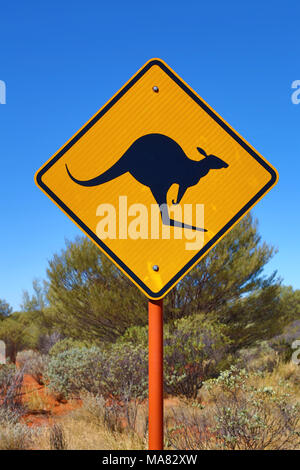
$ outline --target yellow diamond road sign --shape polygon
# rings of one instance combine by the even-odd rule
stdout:
[[[100,111],[95,114],[36,174],[36,183],[149,298],[156,299],[162,298],[277,182],[278,175],[275,169],[236,132],[165,63],[157,58],[146,63]]]

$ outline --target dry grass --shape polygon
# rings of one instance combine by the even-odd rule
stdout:
[[[112,432],[103,424],[101,420],[90,420],[90,414],[83,410],[77,410],[67,415],[61,417],[55,421],[60,425],[64,436],[66,448],[70,450],[134,450],[145,449],[145,442],[136,434],[125,431],[121,432]],[[45,427],[41,428],[41,432],[34,443],[34,448],[44,450],[50,449],[50,427]]]
[[[261,379],[263,384],[266,386],[272,386],[276,388],[280,383],[285,383],[290,388],[290,392],[294,400],[300,400],[300,366],[293,363],[292,361],[288,363],[281,363],[272,372]]]
[[[30,448],[32,444],[33,440],[33,432],[26,425],[19,423],[5,423],[0,425],[0,450],[26,450]]]
[[[50,412],[51,408],[51,404],[47,398],[47,396],[45,396],[37,391],[30,391],[30,392],[26,394],[26,408],[27,408],[29,412],[33,413],[34,412],[39,413],[46,412]]]

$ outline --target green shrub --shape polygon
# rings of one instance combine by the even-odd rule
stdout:
[[[104,355],[102,351],[96,347],[90,348],[74,348],[51,356],[46,370],[46,377],[49,382],[49,388],[64,397],[73,396],[79,396],[82,391],[87,391],[95,394],[100,393],[102,394],[107,393],[105,378],[107,374]]]
[[[280,363],[280,356],[270,345],[267,341],[263,341],[258,344],[254,347],[239,350],[236,355],[237,359],[237,364],[240,369],[245,369],[249,372],[272,372],[276,366]]]
[[[80,349],[85,348],[89,348],[91,345],[86,341],[74,340],[76,339],[70,338],[64,338],[64,339],[57,342],[53,345],[49,351],[49,355],[52,356],[62,353],[68,350],[76,348]]]
[[[164,368],[165,388],[167,392],[176,395],[181,395],[195,398],[204,381],[217,375],[219,371],[225,368],[230,360],[230,356],[227,354],[230,343],[229,339],[226,335],[226,330],[224,326],[211,320],[207,320],[204,316],[199,314],[192,317],[184,318],[176,321],[173,327],[166,330],[164,341]]]
[[[142,399],[146,396],[147,388],[147,359],[145,349],[140,346],[135,346],[131,344],[114,344],[108,349],[104,350],[97,347],[87,348],[74,348],[55,355],[50,358],[46,374],[50,389],[63,396],[79,396],[83,392],[89,392],[97,395],[112,396],[123,401],[127,402],[131,399]]]
[[[196,397],[198,390],[201,388],[202,382],[217,375],[219,371],[227,367],[232,359],[227,353],[230,345],[230,341],[226,334],[226,327],[217,322],[211,320],[207,320],[204,315],[199,314],[190,317],[184,318],[168,324],[164,325],[164,386],[167,393],[189,397]],[[126,330],[125,334],[116,342],[123,347],[128,344],[147,351],[148,347],[148,327],[139,327],[135,326]],[[146,354],[144,360],[148,360]]]
[[[249,373],[245,370],[239,370],[233,366],[228,370],[223,371],[217,379],[212,379],[206,382],[203,387],[209,394],[212,400],[210,405],[201,409],[196,407],[184,413],[175,411],[173,419],[174,425],[168,432],[168,441],[171,446],[177,449],[190,449],[194,450],[205,449],[240,450],[264,450],[297,449],[300,445],[300,403],[292,403],[291,397],[287,390],[286,384],[279,382],[276,388],[269,386],[257,386],[253,384],[261,374]]]
[[[213,430],[219,446],[225,449],[271,449],[275,450],[297,448],[300,444],[300,403],[291,403],[291,398],[285,383],[278,383],[276,389],[271,386],[258,387],[253,384],[249,375],[245,370],[239,370],[233,366],[229,370],[222,372],[218,378],[208,381],[206,386],[216,404],[215,426]],[[255,374],[251,376],[255,378]]]
[[[148,342],[148,326],[135,326],[128,328],[125,332],[123,336],[119,337],[117,341],[118,344],[131,343],[137,346],[142,346],[146,348],[147,348]]]
[[[139,345],[125,344],[122,345],[118,344],[114,344],[106,354],[109,370],[106,378],[108,389],[113,396],[119,397],[124,401],[128,401],[131,399],[143,399],[146,397],[148,385],[148,373],[147,352],[145,348]]]

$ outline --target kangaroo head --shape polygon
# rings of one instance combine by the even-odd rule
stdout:
[[[227,168],[229,165],[224,161],[218,157],[214,155],[207,155],[205,151],[202,149],[198,147],[197,146],[197,151],[198,149],[199,153],[205,156],[205,163],[208,165],[209,169],[216,169]]]

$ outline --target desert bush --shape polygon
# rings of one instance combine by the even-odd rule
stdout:
[[[290,361],[293,353],[292,345],[294,341],[300,338],[300,320],[298,319],[288,324],[283,328],[283,332],[281,334],[271,338],[268,342],[269,347],[273,349],[279,357],[281,361],[288,362]]]
[[[300,369],[299,365],[298,365],[291,374],[290,377],[290,382],[294,385],[298,387],[298,392],[300,389]]]
[[[249,372],[272,372],[279,364],[281,360],[280,356],[276,350],[272,348],[268,342],[264,341],[259,344],[255,347],[244,349],[239,350],[237,353],[237,364],[240,369],[245,369]]]
[[[98,394],[96,395],[87,392],[81,395],[82,405],[81,410],[80,408],[80,413],[86,413],[90,419],[97,423],[105,423],[106,405],[106,400],[103,396]]]
[[[87,348],[74,348],[55,355],[50,358],[47,368],[46,376],[49,381],[49,386],[52,390],[65,396],[79,396],[84,391],[92,393],[96,395],[111,396],[123,401],[127,401],[131,398],[144,398],[147,390],[147,365],[146,354],[144,348],[134,346],[129,344],[125,345],[113,344],[109,350],[103,350],[97,347]]]
[[[4,409],[8,409],[17,411],[21,411],[22,407],[21,398],[21,390],[23,379],[23,370],[17,370],[14,364],[0,365],[0,407]]]
[[[33,440],[33,431],[24,424],[18,423],[2,423],[0,426],[0,450],[24,450],[29,449],[32,444]]]
[[[110,432],[116,432],[120,433],[125,431],[135,434],[137,433],[145,439],[148,431],[148,406],[144,403],[139,403],[135,400],[130,401],[130,403],[125,403],[119,400],[110,397],[106,398],[100,395],[95,395],[88,393],[84,393],[81,397],[82,405],[79,409],[74,411],[73,416],[78,419],[85,419],[88,423],[92,423],[100,428],[104,427]]]
[[[97,347],[87,348],[75,348],[55,355],[50,358],[46,375],[50,389],[64,397],[80,397],[84,391],[96,396],[100,395],[109,400],[106,406],[106,423],[111,422],[109,428],[113,427],[116,420],[113,416],[125,418],[130,429],[134,429],[137,415],[138,404],[147,396],[148,381],[147,376],[147,356],[145,348],[128,343],[124,344],[113,344],[109,349],[103,350]]]
[[[146,397],[148,384],[147,379],[148,367],[146,350],[142,346],[129,344],[114,344],[106,354],[107,362],[109,365],[109,372],[107,378],[106,378],[110,392],[113,396],[126,400],[133,398],[143,399]]]
[[[5,390],[8,388],[16,374],[16,367],[13,363],[10,363],[6,364],[0,365],[0,390]]]
[[[90,392],[96,394],[108,394],[106,378],[108,374],[105,355],[100,349],[96,347],[91,348],[75,348],[56,354],[49,359],[45,375],[49,384],[49,388],[53,391],[65,397],[73,396],[78,398],[83,391]]]
[[[230,341],[226,334],[226,327],[215,321],[206,319],[203,315],[199,314],[193,316],[181,319],[165,325],[164,330],[164,384],[166,392],[175,395],[182,395],[188,398],[197,396],[198,391],[201,387],[203,382],[209,378],[217,375],[219,371],[229,366],[232,357],[227,353],[230,345]],[[148,327],[141,327],[135,326],[127,329],[124,335],[116,342],[123,347],[128,344],[147,350],[148,332]]]
[[[210,429],[212,420],[211,413],[210,415],[211,410],[202,409],[201,405],[192,403],[190,406],[184,405],[171,409],[165,420],[165,444],[167,448],[179,450],[205,450],[214,449],[214,443],[212,442]]]
[[[107,354],[109,365],[109,373],[107,377],[107,388],[117,404],[122,404],[122,408],[128,425],[131,430],[135,429],[138,407],[140,402],[146,398],[148,389],[148,368],[146,348],[138,345],[126,344],[121,345],[115,344]]]
[[[291,403],[291,397],[286,391],[285,385],[279,383],[277,388],[268,386],[260,387],[253,385],[254,375],[250,376],[247,371],[238,369],[233,366],[229,370],[222,372],[217,379],[211,379],[204,384],[214,402],[210,406],[203,410],[187,414],[174,414],[175,425],[168,433],[169,442],[174,448],[185,449],[265,450],[296,449],[300,444],[300,403]]]
[[[125,344],[129,343],[133,344],[137,346],[143,346],[147,349],[148,339],[148,326],[132,326],[125,331],[124,335],[120,336],[117,341],[118,344]],[[166,326],[165,329],[166,331]]]
[[[273,350],[277,353],[278,357],[285,362],[289,362],[291,359],[293,351],[292,346],[292,341],[290,342],[283,336],[278,336],[277,338],[273,339],[271,343]]]
[[[282,360],[277,367],[269,374],[264,377],[262,377],[261,382],[268,386],[276,387],[279,383],[282,387],[284,384],[288,391],[294,398],[294,400],[300,400],[300,366],[296,364],[291,361],[287,363]]]
[[[33,432],[24,425],[19,422],[21,416],[20,412],[20,408],[15,406],[13,407],[11,402],[7,402],[10,406],[2,402],[0,409],[0,450],[17,450],[28,449],[32,442]],[[9,371],[13,373],[10,377],[10,384],[14,382],[15,378],[13,368]],[[2,379],[2,385],[3,383],[3,370],[1,375]]]
[[[80,416],[85,418],[88,422],[92,422],[97,425],[101,426],[105,426],[110,432],[120,432],[123,430],[122,425],[122,421],[124,417],[124,411],[123,407],[121,403],[115,400],[111,399],[106,399],[101,395],[95,395],[87,393],[82,396],[82,407],[78,412]]]
[[[0,406],[0,426],[3,425],[12,425],[16,424],[19,420],[20,419],[20,415],[17,410],[9,409],[11,408],[6,408],[2,406]]]
[[[67,445],[66,440],[62,426],[56,423],[50,427],[49,442],[50,440],[50,449],[53,450],[65,450],[67,449]]]
[[[58,332],[51,332],[53,333],[45,334],[41,334],[38,339],[37,350],[42,354],[49,354],[49,352],[56,343],[61,341],[63,338],[62,334]]]
[[[58,341],[50,348],[49,353],[50,356],[54,356],[58,354],[62,353],[68,350],[76,348],[80,349],[84,348],[88,348],[91,346],[90,345],[87,341],[83,341],[77,340],[70,338],[65,338]]]
[[[48,358],[46,355],[42,355],[35,351],[31,350],[26,350],[18,353],[17,358],[18,365],[22,368],[24,373],[29,374],[34,377],[37,382],[42,385],[44,382],[43,378]]]
[[[229,355],[225,356],[231,342],[226,335],[226,331],[224,326],[216,322],[210,320],[206,320],[204,316],[199,314],[192,317],[183,318],[175,322],[174,327],[167,329],[165,333],[164,346],[164,368],[165,388],[167,392],[176,395],[181,395],[195,398],[204,381],[217,375],[219,371],[226,367],[231,359]]]

